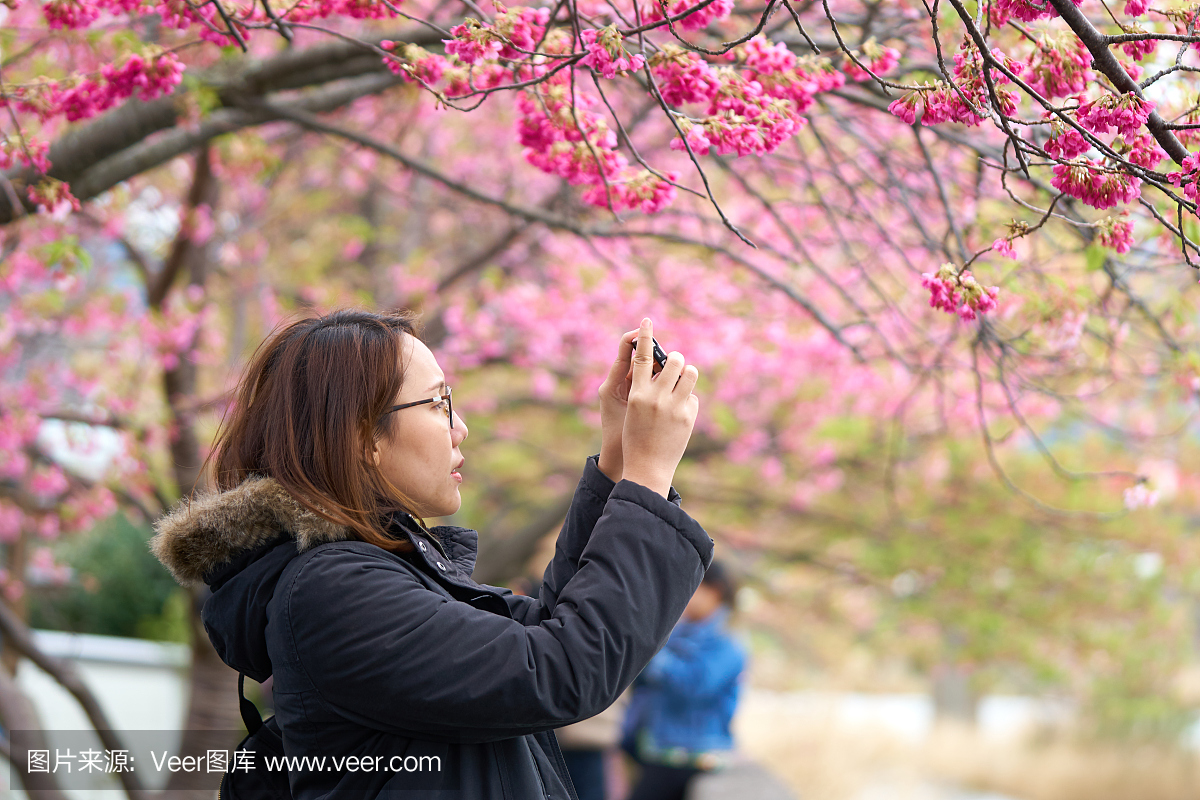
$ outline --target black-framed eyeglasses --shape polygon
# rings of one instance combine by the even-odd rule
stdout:
[[[449,422],[450,430],[453,430],[453,424],[452,389],[447,386],[444,394],[439,395],[435,397],[407,403],[393,406],[386,410],[383,415],[384,416],[393,412],[418,405],[436,403],[443,401],[445,402],[445,412]]]

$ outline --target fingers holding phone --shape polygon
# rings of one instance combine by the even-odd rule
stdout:
[[[666,497],[676,468],[690,439],[698,411],[699,400],[690,392],[699,376],[696,367],[686,364],[683,355],[675,351],[665,357],[661,373],[655,376],[653,369],[656,362],[652,324],[649,319],[644,319],[638,333],[637,346],[632,359],[633,376],[622,439],[624,458],[624,478],[644,485]]]

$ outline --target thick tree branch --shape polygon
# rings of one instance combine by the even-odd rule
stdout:
[[[148,142],[140,142],[96,164],[70,181],[73,194],[81,200],[92,198],[120,183],[192,150],[221,135],[280,119],[264,113],[233,109],[223,109],[212,113],[205,121],[196,127],[176,128]],[[295,108],[317,113],[335,110],[363,96],[379,93],[400,83],[401,79],[388,73],[378,75],[370,75],[311,92],[292,102]],[[11,205],[0,195],[0,225],[11,221]]]
[[[1109,48],[1109,38],[1099,32],[1076,5],[1070,0],[1049,0],[1061,17],[1087,47],[1093,58],[1093,66],[1107,77],[1119,91],[1142,97],[1142,90],[1117,60]],[[1188,149],[1166,128],[1166,121],[1154,110],[1148,118],[1146,124],[1148,130],[1163,149],[1176,163],[1181,164],[1188,155]]]
[[[262,97],[270,93],[315,86],[350,79],[345,85],[314,92],[296,103],[312,111],[330,111],[365,95],[378,93],[399,83],[371,48],[386,36],[364,38],[362,44],[340,41],[298,51],[290,50],[265,61],[245,59],[196,73],[202,83],[215,87],[223,104],[191,130],[177,129],[148,145],[148,137],[178,126],[184,119],[183,88],[169,96],[148,102],[129,102],[85,125],[73,127],[51,146],[49,176],[68,183],[77,199],[89,199],[118,183],[192,149],[214,137],[272,120],[248,115],[237,108],[248,98]],[[389,37],[395,40],[425,45],[438,45],[437,35],[422,29],[409,29]],[[18,188],[36,181],[39,174],[28,167],[2,173]],[[0,225],[14,220],[12,199],[0,193]],[[28,212],[36,206],[22,198]]]

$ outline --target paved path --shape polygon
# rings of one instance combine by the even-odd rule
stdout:
[[[803,800],[780,780],[764,768],[752,762],[746,761],[719,772],[708,775],[695,782],[686,800]],[[852,800],[1016,800],[1005,795],[969,790],[957,787],[923,782],[902,787],[888,781],[869,785],[855,794]]]

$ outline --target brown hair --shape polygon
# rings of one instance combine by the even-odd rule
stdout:
[[[399,512],[410,513],[414,505],[383,476],[371,456],[374,442],[393,435],[395,415],[384,415],[399,393],[404,378],[400,361],[403,333],[418,336],[414,313],[402,311],[383,314],[357,310],[339,310],[323,316],[296,321],[277,331],[258,347],[241,379],[234,402],[213,445],[215,486],[227,491],[255,474],[273,478],[305,508],[328,520],[346,526],[353,537],[393,552],[410,552],[412,543],[387,534],[388,515]]]

